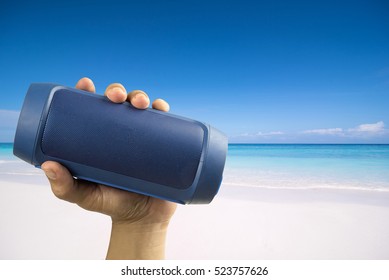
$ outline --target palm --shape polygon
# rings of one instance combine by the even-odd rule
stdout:
[[[76,203],[81,207],[91,211],[100,212],[111,216],[113,221],[117,222],[124,221],[147,223],[159,223],[169,221],[176,208],[176,204],[174,203],[147,196],[125,191],[99,184],[95,184],[84,181],[79,181],[79,187],[88,189],[86,197]]]

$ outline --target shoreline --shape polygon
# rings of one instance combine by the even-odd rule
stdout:
[[[298,188],[294,187],[264,186],[259,186],[235,183],[226,183],[222,182],[219,191],[213,200],[217,200],[220,197],[241,200],[251,200],[261,202],[283,202],[300,203],[306,201],[309,196],[309,202],[322,201],[344,203],[352,203],[356,202],[362,204],[378,204],[389,207],[389,189],[383,188],[375,189],[352,187],[348,186],[344,187],[335,187],[331,185],[327,186],[323,185],[303,187]],[[45,186],[50,187],[47,178],[39,168],[31,169],[31,173],[26,174],[14,173],[0,174],[0,187],[8,184]]]
[[[227,198],[243,200],[249,200],[265,202],[278,202],[282,203],[286,202],[293,203],[300,203],[304,202],[309,203],[319,202],[338,203],[352,203],[376,205],[380,205],[389,207],[389,190],[361,189],[348,188],[323,187],[305,187],[301,188],[277,187],[253,187],[251,186],[230,184],[226,183],[221,188],[219,194]]]

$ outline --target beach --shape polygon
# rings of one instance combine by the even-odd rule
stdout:
[[[389,259],[389,193],[374,193],[363,191],[317,190],[294,190],[264,189],[223,185],[218,195],[210,205],[180,205],[170,224],[167,241],[166,259]],[[1,228],[0,233],[0,259],[104,259],[109,240],[110,228],[110,219],[103,215],[83,210],[77,206],[60,200],[54,197],[43,175],[34,179],[36,184],[6,181],[0,181]]]
[[[389,193],[368,193],[364,191],[320,190],[296,190],[258,189],[224,185],[219,196],[210,206],[179,207],[177,213],[172,222],[168,242],[168,257],[175,259],[279,259],[389,259]]]
[[[347,184],[341,185],[342,179],[323,186],[323,182],[312,185],[312,176],[297,188],[292,184],[281,185],[275,176],[273,184],[263,173],[255,180],[248,175],[252,170],[238,177],[242,167],[230,158],[225,171],[225,178],[218,194],[210,205],[180,205],[170,224],[167,238],[166,259],[272,259],[276,260],[335,259],[369,260],[389,259],[389,192],[386,188],[385,174],[374,178],[382,184],[376,189],[369,186]],[[109,242],[111,221],[109,217],[96,213],[86,211],[75,205],[57,199],[51,192],[49,184],[41,171],[11,156],[2,155],[0,166],[0,259],[104,259]]]

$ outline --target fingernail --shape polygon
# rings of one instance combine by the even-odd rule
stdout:
[[[133,96],[133,100],[137,99],[137,98],[141,95],[145,96],[141,93],[138,93]]]
[[[124,93],[123,89],[120,87],[115,87],[111,88],[108,92],[108,93],[112,93],[117,92]]]
[[[111,101],[118,102],[122,102],[125,101],[121,99],[125,98],[126,97],[125,93],[121,87],[114,87],[110,89],[109,89],[106,94],[109,98]]]
[[[142,96],[147,100],[148,100],[148,96],[145,94],[140,92],[136,94],[133,98],[133,100],[135,100]]]
[[[45,174],[49,179],[54,180],[56,179],[56,174],[53,170],[49,169],[42,169],[45,173]]]

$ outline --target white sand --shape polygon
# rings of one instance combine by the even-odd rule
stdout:
[[[332,190],[277,190],[223,185],[220,193],[210,205],[179,206],[170,226],[167,245],[167,259],[389,259],[389,192],[346,191]],[[54,197],[44,177],[35,175],[30,178],[18,178],[18,183],[7,178],[0,181],[0,259],[104,259],[110,231],[110,219],[103,215],[86,211],[75,205],[61,201]]]
[[[175,259],[389,259],[389,193],[324,190],[277,190],[239,187],[224,185],[219,197],[209,206],[202,206],[180,207],[171,225],[169,239],[167,257]]]

